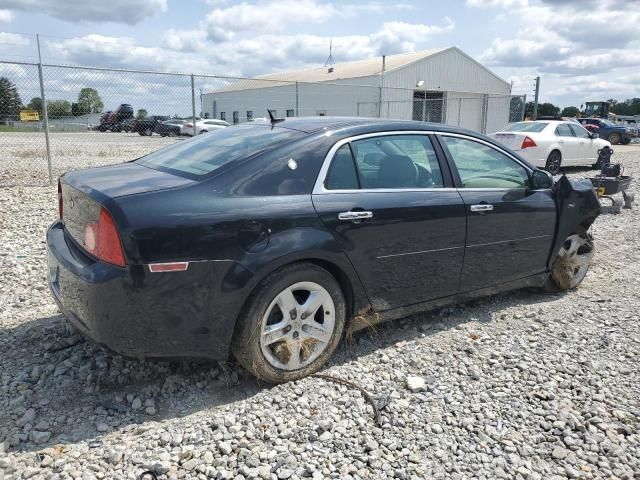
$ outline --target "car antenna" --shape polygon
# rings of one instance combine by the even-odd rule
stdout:
[[[273,112],[271,109],[267,109],[268,115],[269,115],[271,124],[273,125],[277,123],[281,122],[285,120],[284,118],[278,118],[274,117]]]

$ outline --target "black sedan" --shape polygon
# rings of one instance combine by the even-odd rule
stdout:
[[[64,315],[85,335],[121,354],[137,357],[202,357],[225,360],[231,352],[242,365],[264,380],[279,382],[300,378],[321,368],[335,350],[344,331],[470,298],[523,287],[574,288],[584,279],[595,248],[588,230],[600,211],[590,182],[573,182],[564,177],[554,184],[550,176],[484,135],[452,127],[407,121],[317,117],[238,125],[176,144],[128,163],[68,173],[59,180],[59,218],[47,231],[50,288]]]

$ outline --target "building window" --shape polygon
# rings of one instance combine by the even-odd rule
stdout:
[[[294,109],[287,109],[286,112],[286,117],[293,117],[295,116],[294,111]]]
[[[238,111],[233,111],[232,115],[233,117],[233,124],[238,124],[239,122],[239,118]]]
[[[325,110],[318,110],[317,113],[318,116],[325,116],[327,115],[327,111]]]
[[[221,113],[220,111],[220,120],[226,120],[226,112],[222,111]]]
[[[253,111],[250,111],[250,110],[246,112],[246,117],[247,121],[252,121],[253,119]]]

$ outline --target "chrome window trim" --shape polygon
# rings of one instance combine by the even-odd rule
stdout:
[[[425,135],[448,136],[461,138],[482,144],[497,151],[510,158],[523,168],[530,174],[534,171],[511,154],[503,149],[483,140],[472,136],[450,132],[444,132],[420,130],[407,130],[405,131],[394,131],[376,132],[349,137],[341,140],[334,144],[325,157],[321,168],[316,180],[312,193],[313,195],[326,194],[380,193],[413,192],[451,192],[460,190],[469,191],[479,191],[483,192],[492,191],[508,191],[522,188],[526,190],[526,187],[509,188],[503,187],[471,188],[459,187],[392,189],[387,188],[381,189],[336,189],[330,190],[323,186],[330,166],[334,156],[338,149],[350,142],[373,137],[396,135]]]
[[[325,157],[313,189],[312,194],[317,195],[321,194],[350,193],[388,193],[403,192],[456,191],[456,188],[424,188],[392,189],[388,188],[378,189],[328,189],[324,186],[328,171],[334,156],[338,149],[344,145],[351,142],[363,139],[383,136],[404,135],[424,135],[435,134],[438,132],[422,130],[415,130],[397,131],[393,131],[375,132],[353,136],[341,140],[334,144]]]

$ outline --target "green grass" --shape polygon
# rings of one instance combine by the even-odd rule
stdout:
[[[6,125],[0,125],[0,132],[37,132],[41,131],[34,127],[13,127]]]

